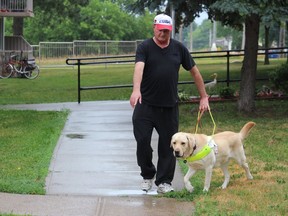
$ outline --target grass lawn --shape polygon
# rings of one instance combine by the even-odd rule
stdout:
[[[0,79],[0,104],[21,104],[42,103],[65,102],[77,102],[77,68],[68,67],[66,68],[42,68],[39,77],[34,80],[11,78],[3,80]],[[109,65],[85,66],[81,67],[81,86],[98,86],[126,84],[132,84],[133,68],[133,64],[120,64],[116,65]],[[128,100],[130,96],[132,88],[116,88],[114,89],[103,89],[97,90],[81,91],[81,101],[108,100]],[[219,82],[216,88],[207,93],[211,94],[217,94],[221,88],[227,85],[219,81],[226,80],[226,65],[213,60],[199,60],[198,66],[205,81],[211,81],[211,75],[217,72]],[[270,71],[286,60],[275,60],[269,65],[263,65],[263,62],[259,62],[257,76],[257,78],[267,78]],[[241,62],[236,61],[230,65],[230,79],[240,79]],[[195,86],[190,84],[179,85],[179,90],[183,91],[189,95],[198,95]],[[192,79],[189,73],[181,69],[179,75],[179,81],[191,81]],[[230,87],[239,90],[239,83],[231,83]],[[257,89],[262,87],[263,82],[257,82]]]
[[[284,215],[288,210],[288,162],[287,158],[288,100],[256,101],[256,112],[252,114],[237,113],[236,102],[214,103],[210,104],[217,127],[217,132],[225,130],[239,131],[247,121],[254,121],[257,125],[252,130],[246,141],[245,148],[248,161],[254,180],[247,181],[243,170],[233,163],[230,166],[231,179],[227,189],[222,191],[218,187],[222,184],[223,178],[222,173],[216,169],[213,174],[210,190],[208,194],[202,193],[204,177],[203,172],[197,173],[191,180],[195,188],[194,192],[190,194],[184,190],[180,192],[170,193],[170,197],[193,202],[196,207],[197,215]],[[0,191],[4,192],[30,194],[45,194],[45,182],[52,154],[68,114],[65,110],[58,112],[38,111],[0,110]],[[0,105],[9,104],[20,104],[66,102],[77,102],[77,69],[70,68],[47,69],[41,69],[40,76],[34,80],[10,78],[11,79],[0,80]],[[81,86],[93,86],[117,84],[132,84],[133,65],[118,65],[100,66],[94,67],[88,66],[81,69]],[[131,87],[121,89],[108,89],[85,91],[81,92],[82,101],[105,100],[128,100],[131,93]],[[180,104],[180,130],[193,133],[196,121],[198,104]],[[211,80],[210,75],[216,72],[220,81],[226,78],[226,65],[221,62],[199,60],[197,62],[205,81]],[[266,78],[268,73],[282,62],[276,61],[271,61],[271,65],[265,66],[260,62],[258,68],[257,77]],[[204,115],[199,133],[211,134],[212,130],[212,123],[208,115]],[[235,61],[231,66],[231,79],[239,79],[241,63]],[[180,90],[190,95],[197,95],[194,85],[188,84],[179,86]],[[181,81],[191,81],[190,74],[181,70],[179,76]],[[216,89],[209,93],[216,93],[226,84],[218,83]],[[257,89],[264,84],[269,86],[269,82],[257,82]],[[235,90],[239,89],[239,83],[230,83]],[[186,164],[182,164],[183,172],[187,170]]]
[[[68,115],[68,111],[55,112],[49,111],[42,112],[25,110],[26,111],[12,110],[1,110],[0,115],[0,156],[0,191],[3,192],[27,194],[45,194],[45,178],[47,177],[50,161],[55,147]]]

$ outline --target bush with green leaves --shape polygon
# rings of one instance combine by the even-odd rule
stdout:
[[[190,98],[188,94],[186,93],[184,92],[186,91],[181,91],[179,90],[178,94],[178,98],[180,102],[185,102],[190,100]]]
[[[286,64],[282,64],[281,66],[277,68],[273,71],[269,73],[269,79],[272,83],[273,84],[275,89],[278,90],[280,90],[287,94],[288,92],[288,63],[284,63]]]
[[[235,90],[229,87],[226,87],[219,90],[221,91],[219,93],[221,98],[227,98],[225,99],[229,98],[233,98],[235,93]]]

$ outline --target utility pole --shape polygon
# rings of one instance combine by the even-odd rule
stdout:
[[[5,17],[0,17],[0,52],[1,50],[4,51],[5,49],[4,37],[5,25],[5,20],[4,22]]]
[[[281,21],[280,24],[279,40],[279,44],[278,47],[285,47],[285,38],[286,34],[285,36],[286,30],[286,23],[285,21]],[[281,54],[282,58],[284,55],[285,54]]]
[[[192,37],[193,29],[193,21],[190,25],[190,52],[194,51],[193,50],[193,35]]]
[[[213,24],[212,39],[212,44],[211,51],[217,51],[216,40],[217,29],[215,28],[217,28],[216,23],[215,19],[214,21],[213,19]]]
[[[243,23],[243,27],[242,36],[242,41],[241,50],[244,50],[245,46],[245,34],[246,28],[245,27],[245,23]]]
[[[175,36],[175,10],[173,4],[171,6],[171,16],[173,24],[172,27],[172,36],[171,36],[174,40]]]

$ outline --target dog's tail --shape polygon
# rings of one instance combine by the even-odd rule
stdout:
[[[240,131],[241,137],[243,141],[247,136],[248,136],[250,131],[250,130],[257,124],[253,122],[249,122],[247,123],[246,123]]]

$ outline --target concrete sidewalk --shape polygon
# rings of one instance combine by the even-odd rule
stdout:
[[[60,110],[67,109],[72,110],[70,114],[55,149],[49,170],[49,175],[46,182],[47,195],[43,196],[25,195],[17,195],[0,193],[0,212],[6,213],[40,215],[111,215],[192,215],[194,208],[191,203],[177,202],[173,199],[160,198],[152,195],[157,194],[155,185],[152,191],[147,194],[139,189],[141,181],[140,171],[136,161],[136,144],[133,136],[131,119],[133,111],[128,101],[100,101],[96,102],[68,103],[0,106],[0,108],[46,110]],[[177,166],[173,186],[176,190],[180,190],[184,187],[183,182],[183,176]],[[156,165],[157,153],[157,133],[153,134],[152,144],[154,151],[154,161]]]

